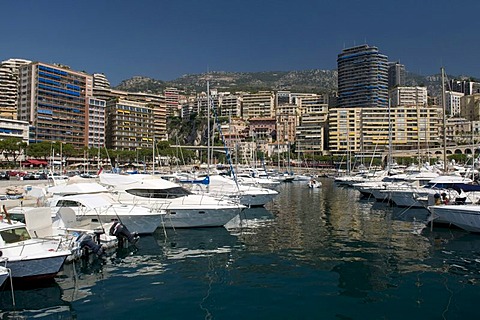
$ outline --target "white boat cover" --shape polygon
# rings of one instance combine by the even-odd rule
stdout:
[[[55,186],[48,188],[48,192],[55,195],[80,194],[95,193],[108,192],[107,188],[97,183],[88,183],[77,183],[58,186]]]
[[[76,201],[80,203],[84,206],[89,209],[101,208],[102,207],[108,207],[113,205],[113,203],[110,198],[106,195],[98,194],[80,194],[78,195],[66,196],[59,198],[62,200],[69,200]]]

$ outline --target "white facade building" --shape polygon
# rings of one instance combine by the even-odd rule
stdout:
[[[416,87],[396,87],[390,90],[391,107],[401,106],[414,106],[423,107],[427,105],[427,87]]]
[[[461,99],[464,95],[464,93],[457,92],[451,91],[446,91],[445,94],[445,111],[448,116],[452,117],[458,115],[460,115],[461,111]]]

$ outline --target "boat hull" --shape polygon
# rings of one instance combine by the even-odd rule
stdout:
[[[221,227],[240,214],[241,209],[212,209],[200,210],[195,208],[189,209],[181,208],[183,209],[168,209],[166,214],[161,222],[160,227],[169,228],[181,228],[204,227]]]
[[[161,223],[163,214],[154,215],[152,214],[144,216],[138,215],[126,215],[122,216],[110,215],[102,215],[100,218],[102,223],[111,223],[112,221],[116,221],[121,220],[121,223],[128,228],[129,231],[138,233],[139,234],[150,234],[154,232]],[[82,219],[96,220],[100,217],[96,216],[92,217],[87,216],[83,216]]]
[[[429,211],[431,212],[432,218],[433,223],[451,224],[456,226],[467,231],[476,233],[480,233],[480,206],[476,205],[438,205],[429,207]]]
[[[50,256],[38,257],[22,257],[19,259],[9,259],[7,263],[8,268],[11,270],[11,275],[13,279],[49,279],[55,277],[56,275],[61,269],[68,255],[62,252],[51,252]]]
[[[8,269],[7,269],[4,267],[0,267],[0,287],[2,286],[9,277],[9,274]]]

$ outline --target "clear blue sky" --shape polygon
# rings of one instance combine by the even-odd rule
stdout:
[[[400,60],[407,70],[425,75],[438,73],[442,64],[450,75],[464,74],[480,78],[480,0],[453,1],[437,0],[344,0],[293,0],[76,0],[4,0],[0,5],[2,16],[0,20],[0,60],[11,58],[22,58],[49,63],[60,63],[68,65],[75,70],[104,73],[115,86],[123,80],[139,75],[162,80],[172,80],[184,74],[201,73],[208,71],[281,71],[315,69],[335,69],[337,56],[343,48],[366,43],[377,47],[393,61]]]

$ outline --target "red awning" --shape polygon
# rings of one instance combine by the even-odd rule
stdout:
[[[32,165],[46,165],[48,164],[47,161],[42,160],[30,159],[25,161],[22,163],[25,165],[31,164]]]

